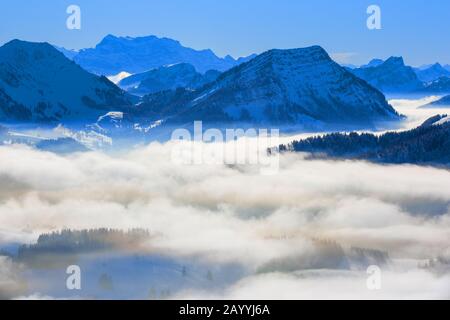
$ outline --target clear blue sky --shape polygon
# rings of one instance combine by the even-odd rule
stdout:
[[[450,1],[446,0],[308,0],[162,0],[0,0],[0,44],[15,38],[32,41],[45,41],[62,46],[76,49],[95,46],[106,34],[129,36],[153,35],[170,37],[179,40],[183,45],[199,49],[210,48],[221,56],[230,54],[236,57],[264,51],[271,48],[287,48],[302,47],[317,44],[322,46],[337,59],[343,62],[361,64],[374,57],[385,58],[392,55],[402,55],[409,64],[418,65],[437,61],[450,64]],[[66,25],[66,7],[71,4],[80,5],[82,12],[82,30],[67,30]],[[369,31],[366,26],[366,9],[371,4],[380,5],[382,12],[382,30]]]

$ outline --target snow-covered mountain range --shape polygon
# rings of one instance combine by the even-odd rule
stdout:
[[[119,86],[131,93],[139,95],[151,94],[160,91],[175,89],[181,87],[188,89],[196,89],[210,82],[214,82],[221,73],[220,71],[214,70],[210,70],[203,74],[197,72],[193,65],[186,63],[184,63],[160,67],[146,72],[133,75],[125,78],[118,83]]]
[[[166,38],[159,38],[155,36],[137,37],[117,37],[109,34],[94,48],[77,51],[56,47],[69,58],[73,59],[85,69],[96,74],[105,75],[116,83],[123,79],[124,75],[137,74],[135,79],[141,78],[143,73],[151,72],[159,68],[182,63],[187,63],[193,65],[197,72],[203,74],[210,70],[225,71],[242,63],[250,60],[257,55],[253,55],[243,58],[235,59],[230,56],[219,58],[210,50],[196,50],[182,46],[178,41]],[[388,94],[393,93],[450,93],[450,87],[446,83],[446,78],[450,78],[450,66],[437,63],[415,68],[405,65],[402,57],[391,57],[385,61],[381,59],[372,59],[368,64],[358,67],[351,65],[343,66],[381,91]],[[160,87],[167,89],[176,87],[184,82],[178,83],[175,79],[173,84],[168,82]],[[142,89],[133,93],[143,94],[155,92],[150,85],[150,90]],[[126,84],[125,88],[133,91],[139,84],[132,86]],[[443,82],[436,82],[440,78],[444,78]],[[188,87],[193,86],[188,83]]]
[[[112,109],[125,109],[132,106],[133,100],[131,96],[117,87],[104,77],[99,77],[88,72],[66,57],[52,46],[46,43],[36,43],[14,40],[0,47],[0,120],[5,121],[21,120],[28,121],[51,121],[72,120],[89,121]]]
[[[184,46],[179,42],[175,40],[167,38],[159,38],[155,36],[137,37],[118,37],[111,35],[107,35],[95,48],[83,49],[73,57],[74,61],[88,71],[96,74],[109,76],[117,74],[121,72],[127,72],[132,74],[141,73],[163,66],[181,63],[188,63],[194,66],[197,71],[203,73],[209,70],[213,70],[224,71],[233,67],[252,58],[253,56],[245,58],[235,59],[230,56],[223,58],[218,57],[212,50],[195,50]]]
[[[323,48],[317,46],[307,48],[286,50],[270,50],[245,63],[238,66],[224,73],[215,81],[197,90],[185,90],[169,91],[146,96],[139,108],[140,112],[151,115],[169,118],[171,122],[185,122],[194,120],[213,121],[235,121],[265,123],[288,123],[299,124],[315,122],[338,123],[368,123],[379,120],[392,120],[399,119],[399,114],[387,103],[383,94],[352,74],[332,60]]]
[[[423,88],[419,91],[420,93],[433,94],[449,94],[450,92],[450,77],[441,77],[433,81],[426,83]]]
[[[46,43],[36,43],[14,40],[0,47],[0,121],[47,122],[60,123],[79,122],[89,126],[108,127],[109,131],[119,126],[109,115],[122,113],[119,128],[147,133],[155,126],[198,120],[206,122],[238,122],[276,125],[280,124],[299,125],[337,125],[348,124],[364,126],[375,122],[401,119],[399,115],[387,102],[382,92],[395,92],[428,93],[443,95],[450,93],[450,72],[438,63],[421,68],[413,68],[406,65],[401,57],[392,57],[386,60],[374,59],[366,65],[352,70],[342,67],[333,61],[324,49],[317,46],[299,49],[281,50],[273,49],[246,60],[219,59],[210,51],[197,51],[183,47],[176,41],[158,37],[124,38],[108,36],[94,49],[74,51],[52,46]],[[142,66],[145,72],[131,74],[122,71],[115,79],[119,86],[114,84],[105,77],[94,75],[75,63],[80,56],[90,56],[95,65],[103,54],[105,64],[114,64],[115,60]],[[185,56],[201,64],[202,72],[193,64],[186,62],[162,65],[175,52],[185,52]],[[447,96],[425,107],[448,106]],[[229,70],[222,72],[205,68],[213,65]],[[113,58],[108,57],[113,51],[119,54]],[[147,57],[155,57],[148,65]],[[234,61],[226,66],[223,61]],[[163,53],[170,53],[168,58]]]

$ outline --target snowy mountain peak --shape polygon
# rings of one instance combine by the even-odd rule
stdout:
[[[305,64],[311,63],[330,62],[331,59],[327,52],[320,46],[311,46],[311,47],[292,49],[283,50],[279,49],[273,49],[268,51],[260,56],[261,58],[265,55],[272,57],[274,62],[283,60],[287,59],[294,60],[298,63]]]
[[[331,64],[335,67],[337,66],[332,60],[326,51],[319,46],[312,46],[312,47],[292,49],[273,49],[265,52],[245,63],[224,73],[221,78],[225,79],[231,75],[238,73],[242,73],[242,75],[248,74],[252,71],[253,80],[257,80],[259,78],[264,78],[268,76],[278,75],[282,73],[297,73],[296,76],[299,76],[301,72],[306,77],[315,70],[311,70],[311,66],[319,66],[323,64]],[[244,80],[248,80],[246,76]]]
[[[32,66],[34,63],[48,59],[59,59],[57,60],[65,59],[64,55],[55,49],[54,47],[47,43],[33,43],[15,39],[5,44],[0,50],[0,59],[4,60],[8,60],[13,63],[17,66]]]
[[[347,71],[332,60],[324,49],[319,46],[305,48],[284,50],[275,49],[265,52],[255,58],[224,73],[215,81],[194,92],[179,92],[153,95],[145,97],[143,107],[154,112],[164,111],[163,116],[172,116],[171,112],[176,113],[176,118],[172,117],[172,121],[202,120],[207,121],[238,121],[264,123],[286,123],[301,124],[322,122],[331,123],[368,123],[378,120],[398,119],[398,115],[381,93]]]
[[[73,62],[52,46],[47,43],[34,43],[17,40],[13,40],[0,48],[0,118],[11,120],[17,119],[32,121],[58,121],[64,119],[85,119],[91,117],[96,117],[106,109],[113,107],[122,107],[131,105],[130,97],[125,93],[105,78],[99,77],[89,73]]]

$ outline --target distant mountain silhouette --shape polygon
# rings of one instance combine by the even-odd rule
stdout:
[[[173,65],[160,67],[146,72],[133,75],[121,80],[118,85],[132,94],[142,95],[154,93],[167,90],[172,90],[181,87],[188,89],[197,89],[208,83],[216,80],[221,73],[221,72],[214,70],[210,70],[203,74],[196,71],[195,67],[187,63],[182,63]]]
[[[424,69],[416,69],[415,71],[419,79],[424,82],[429,82],[434,81],[442,77],[450,77],[450,71],[441,66],[438,62],[429,67]]]
[[[213,70],[224,71],[231,68],[252,58],[253,56],[236,60],[229,56],[221,59],[210,50],[195,50],[181,45],[178,41],[167,38],[159,38],[155,36],[137,37],[138,38],[126,37],[117,37],[112,35],[108,35],[94,48],[81,50],[73,59],[85,69],[96,74],[109,76],[117,74],[121,72],[127,72],[132,74],[145,72],[163,66],[181,63],[188,63],[194,66],[198,72],[203,73],[209,70]]]
[[[402,57],[392,57],[381,63],[378,60],[377,63],[361,68],[351,70],[355,75],[364,80],[376,88],[385,93],[395,93],[414,92],[423,88],[424,86],[417,76],[413,68],[405,65]]]

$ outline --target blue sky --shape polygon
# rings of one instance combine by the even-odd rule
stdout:
[[[15,0],[1,0],[0,44],[15,38],[32,41],[45,41],[69,48],[93,47],[107,34],[130,36],[150,35],[165,36],[179,40],[183,45],[199,49],[210,48],[221,56],[230,54],[236,57],[264,51],[273,48],[293,48],[318,44],[322,46],[334,57],[342,62],[361,64],[374,57],[403,56],[408,64],[417,65],[439,61],[450,64],[450,0],[410,0],[406,1],[380,0],[313,0],[229,0],[223,1],[207,0]],[[373,3],[379,5],[382,11],[382,30],[368,30],[366,26],[366,8]],[[71,4],[79,5],[82,11],[82,30],[68,30],[66,26],[66,8]]]

